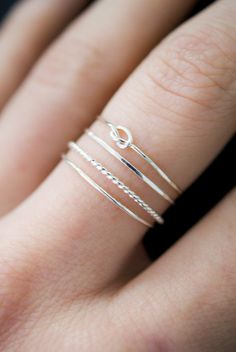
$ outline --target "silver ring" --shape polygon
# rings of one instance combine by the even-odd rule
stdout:
[[[100,186],[94,181],[85,173],[72,161],[65,156],[63,155],[62,157],[65,162],[75,171],[86,181],[94,188],[99,192],[102,194],[114,204],[119,207],[119,208],[125,212],[134,219],[145,225],[149,227],[153,227],[154,226],[150,224],[131,211],[131,210],[121,203]]]
[[[103,175],[120,189],[137,204],[159,224],[163,224],[164,220],[160,214],[148,205],[145,201],[100,163],[98,162],[87,153],[75,142],[69,142],[68,144],[69,148],[75,151],[94,167]],[[152,159],[142,150],[135,144],[133,142],[133,136],[129,129],[120,125],[115,125],[105,120],[103,120],[110,129],[110,136],[111,138],[119,149],[125,149],[130,148],[135,152],[153,168],[177,193],[181,195],[182,191]],[[155,183],[150,179],[128,160],[93,132],[89,130],[86,130],[87,135],[103,148],[128,168],[145,183],[157,193],[171,204],[175,201],[167,194]],[[91,178],[71,160],[64,156],[63,157],[64,161],[94,188],[102,194],[114,204],[134,219],[147,226],[152,228],[152,224],[142,218],[115,198]]]
[[[121,149],[131,148],[133,150],[140,156],[150,165],[178,194],[182,194],[182,190],[175,184],[159,166],[146,154],[136,145],[133,142],[133,137],[129,129],[120,125],[115,125],[105,120],[100,120],[103,121],[109,126],[111,130],[110,132],[110,136],[117,146]],[[119,131],[121,131],[126,135],[127,139],[126,139],[120,135]]]
[[[125,165],[133,172],[145,183],[166,200],[171,204],[174,204],[174,200],[170,197],[157,185],[138,169],[130,162],[114,149],[91,131],[90,130],[85,130],[89,137],[90,137],[95,141],[102,147],[117,159],[122,163]]]
[[[103,174],[106,178],[112,182],[128,196],[135,202],[158,223],[162,224],[164,223],[164,219],[153,209],[146,203],[134,192],[119,179],[115,176],[109,171],[101,164],[98,162],[82,149],[77,143],[73,142],[69,142],[68,146],[73,150],[81,155],[86,161],[90,162],[90,164]]]

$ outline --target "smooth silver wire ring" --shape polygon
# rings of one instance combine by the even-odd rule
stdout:
[[[120,149],[123,149],[130,148],[133,150],[140,156],[150,165],[178,194],[182,194],[182,190],[175,184],[159,166],[146,154],[136,145],[133,142],[133,137],[129,129],[123,126],[119,125],[115,125],[110,122],[106,120],[102,119],[99,121],[103,121],[111,128],[110,135],[112,139]],[[127,139],[123,138],[120,134],[119,131],[121,131],[126,134]]]
[[[145,183],[157,193],[161,196],[171,204],[174,204],[174,200],[166,194],[163,190],[144,174],[138,169],[130,162],[114,149],[91,131],[90,130],[86,130],[87,135],[91,138],[103,148],[107,151],[122,163],[125,165],[134,173]]]
[[[69,148],[80,154],[86,161],[90,162],[92,166],[96,168],[99,171],[108,179],[112,182],[128,196],[135,202],[147,213],[157,222],[160,224],[164,224],[164,219],[153,209],[146,203],[134,192],[127,186],[118,178],[105,168],[102,164],[98,162],[82,149],[77,143],[73,142],[69,142],[69,145],[68,143]]]
[[[95,189],[102,194],[114,204],[134,219],[138,221],[144,225],[151,228],[153,225],[149,223],[134,213],[128,208],[120,202],[104,189],[100,186],[92,179],[79,167],[72,161],[64,155],[63,154],[62,158],[66,163],[68,165],[78,174],[88,183]]]

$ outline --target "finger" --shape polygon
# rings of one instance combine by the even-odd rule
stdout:
[[[186,188],[203,170],[216,155],[235,131],[235,108],[234,104],[236,91],[234,84],[236,54],[232,29],[228,35],[228,22],[236,17],[234,2],[228,0],[216,4],[181,28],[154,51],[121,89],[106,108],[103,115],[113,123],[124,125],[132,131],[136,143],[158,162],[171,178],[182,188]],[[77,257],[73,270],[78,270],[83,266],[86,283],[94,286],[105,283],[117,274],[144,233],[145,228],[104,198],[66,165],[61,164],[37,192],[13,214],[3,220],[5,233],[17,232],[21,238],[25,224],[23,220],[27,215],[38,247],[40,242],[44,243],[49,231],[52,243],[62,240],[64,248],[71,245],[77,238],[78,246],[69,257]],[[79,140],[79,145],[110,170],[154,208],[161,212],[167,207],[166,203],[109,154],[101,148],[86,135]],[[70,156],[91,178],[139,214],[139,209],[133,207],[133,203],[128,202],[123,194],[85,161],[74,154]],[[121,153],[149,176],[149,169],[144,167],[143,160],[134,157],[129,149]],[[91,128],[111,145],[108,129],[100,121]],[[93,261],[85,261],[89,251]],[[97,267],[101,269],[97,275]]]
[[[59,0],[41,1],[27,1],[25,0],[16,6],[1,28],[0,37],[0,80],[1,84],[0,105],[0,111],[25,77],[35,61],[45,48],[62,29],[78,12],[86,2],[85,0],[79,1],[71,0],[62,5]]]
[[[76,138],[81,132],[94,118],[117,87],[142,58],[153,46],[183,15],[194,1],[188,1],[187,7],[185,1],[179,0],[173,5],[172,1],[166,1],[164,7],[161,1],[150,0],[147,4],[140,0],[118,1],[103,0],[94,4],[59,40],[49,51],[11,104],[5,111],[0,128],[0,157],[2,164],[0,177],[1,201],[0,211],[2,214],[14,206],[31,192],[53,167],[65,145],[66,140]],[[9,186],[9,174],[18,174],[17,179],[12,180]],[[37,160],[36,166],[31,163],[31,159]],[[137,21],[132,21],[134,15]]]
[[[235,236],[236,226],[235,216],[236,202],[236,192],[235,190],[182,239],[162,257],[147,270],[134,280],[123,290],[118,299],[118,306],[119,314],[123,307],[129,307],[129,317],[123,311],[125,324],[135,319],[135,325],[127,338],[134,339],[138,346],[150,346],[150,350],[156,350],[162,346],[163,350],[188,351],[235,351],[236,341],[235,336],[236,318],[236,260],[235,256],[236,244]],[[139,329],[143,332],[141,337],[138,333]],[[133,345],[131,339],[128,344]],[[137,299],[139,303],[137,308]]]

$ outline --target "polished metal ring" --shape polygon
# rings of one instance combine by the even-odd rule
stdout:
[[[87,135],[91,138],[103,148],[117,159],[127,167],[134,173],[145,183],[157,193],[171,204],[174,204],[174,200],[168,195],[156,184],[143,173],[129,161],[125,158],[118,152],[103,140],[90,130],[86,130]]]
[[[77,165],[71,160],[64,155],[62,157],[63,159],[66,163],[68,165],[78,174],[88,183],[95,189],[100,193],[103,195],[114,204],[117,206],[131,217],[144,225],[148,227],[153,227],[152,225],[140,217],[120,202],[109,193],[92,179]]]
[[[164,220],[160,214],[151,207],[138,195],[126,185],[121,180],[115,176],[105,167],[86,152],[75,142],[69,142],[68,146],[87,161],[105,177],[114,184],[136,203],[159,224],[163,224]],[[152,159],[140,148],[134,143],[132,134],[129,129],[123,126],[114,124],[105,120],[103,120],[110,129],[110,137],[119,149],[123,150],[128,148],[133,150],[153,168],[177,193],[181,195],[182,191]],[[123,164],[152,189],[158,194],[170,203],[173,204],[174,200],[155,183],[134,165],[106,142],[90,130],[86,130],[87,135],[99,145],[117,159]],[[67,157],[63,156],[64,161],[94,188],[131,217],[141,223],[151,228],[153,225],[138,215],[114,197],[92,179],[74,162]]]
[[[111,139],[115,142],[117,146],[121,149],[131,148],[133,150],[140,156],[164,179],[178,194],[182,194],[182,191],[167,175],[153,160],[136,145],[133,142],[133,137],[129,129],[123,126],[119,125],[115,125],[110,122],[103,120],[110,128],[111,129],[110,134]],[[121,136],[121,132],[125,136],[123,137]]]
[[[73,142],[69,142],[68,147],[78,153],[81,156],[87,161],[102,174],[109,180],[125,193],[129,197],[135,202],[158,223],[163,224],[164,221],[160,214],[153,209],[139,196],[126,185],[118,178],[115,176],[106,168],[100,163],[98,162],[82,149],[77,143]],[[145,223],[147,226],[147,221]],[[149,225],[151,226],[151,224],[148,224]]]

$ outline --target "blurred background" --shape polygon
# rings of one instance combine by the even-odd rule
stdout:
[[[144,239],[144,245],[151,259],[155,259],[159,256],[176,241],[206,213],[230,191],[235,185],[236,175],[235,159],[236,143],[235,137],[229,143],[222,152],[197,181],[177,200],[176,205],[168,210],[165,215],[166,222],[164,226],[157,225],[154,229],[148,232]],[[0,21],[4,17],[17,0],[1,0],[0,5]],[[200,0],[190,15],[190,17],[214,1],[207,0]],[[41,0],[33,0],[36,1],[43,1]],[[236,217],[236,208],[235,215]]]

